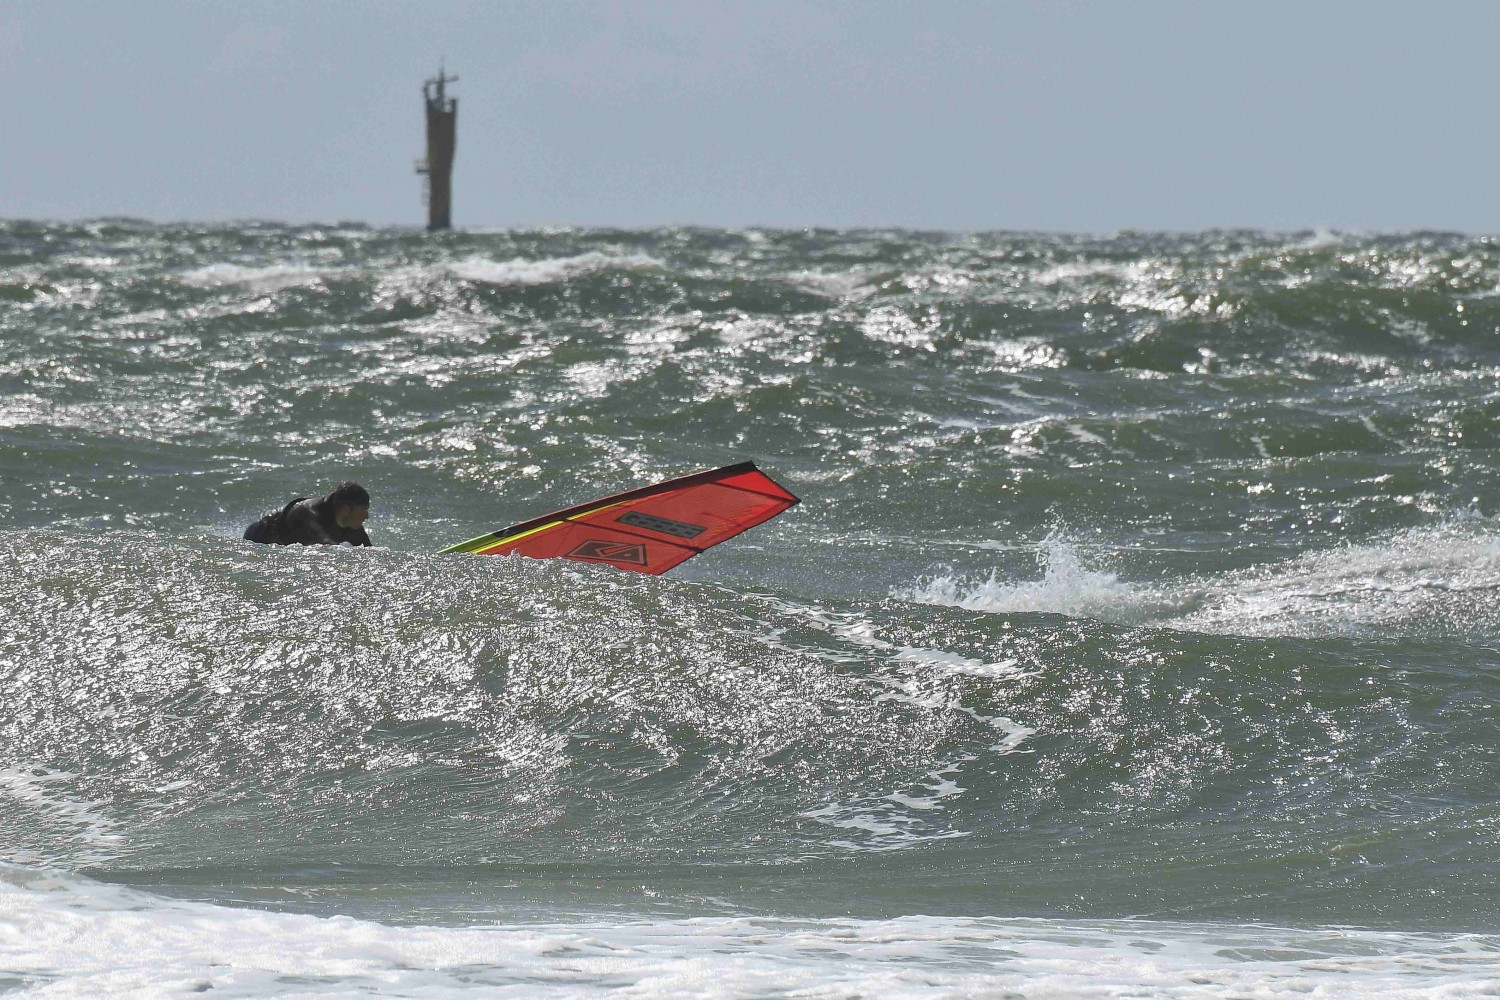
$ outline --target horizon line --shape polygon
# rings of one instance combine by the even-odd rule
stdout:
[[[252,216],[234,216],[202,218],[165,218],[124,214],[63,217],[0,216],[0,225],[27,224],[42,226],[65,225],[138,225],[173,227],[277,226],[287,228],[360,228],[376,231],[411,232],[440,239],[448,235],[478,235],[570,231],[652,232],[666,230],[731,232],[895,232],[964,235],[994,234],[1099,238],[1126,235],[1172,236],[1247,233],[1264,235],[1397,236],[1440,235],[1486,239],[1500,236],[1500,231],[1490,232],[1426,226],[1383,228],[1311,224],[1291,228],[1244,225],[1216,225],[1197,228],[1164,228],[1129,226],[1106,229],[1058,229],[992,226],[962,227],[901,224],[737,224],[670,222],[650,224],[581,223],[479,224],[432,232],[421,222],[375,222],[357,219],[294,220]]]

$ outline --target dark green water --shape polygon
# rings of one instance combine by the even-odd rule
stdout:
[[[1490,239],[1444,234],[1052,235],[674,230],[424,234],[348,227],[168,226],[113,220],[87,225],[0,223],[0,841],[18,921],[52,919],[38,872],[106,900],[111,882],[143,890],[172,927],[185,897],[234,928],[242,907],[408,925],[540,926],[582,921],[849,921],[866,930],[923,917],[951,949],[970,937],[1072,961],[1066,922],[1153,919],[1174,948],[1214,927],[1242,928],[1253,961],[1294,948],[1260,927],[1362,926],[1369,955],[1390,956],[1381,934],[1437,935],[1490,955],[1500,865],[1500,425],[1500,248]],[[444,545],[569,503],[748,457],[804,498],[802,506],[656,580],[573,563],[432,555]],[[257,514],[351,477],[371,489],[373,550],[267,549],[237,540]],[[811,971],[743,994],[800,988],[835,966]],[[1191,974],[1170,972],[1157,988],[1191,994]],[[684,953],[739,947],[714,933]],[[601,971],[578,991],[621,985]]]

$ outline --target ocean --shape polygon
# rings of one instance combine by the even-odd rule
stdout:
[[[1452,233],[985,233],[675,229],[424,232],[339,225],[165,225],[119,218],[75,224],[0,222],[0,993],[22,997],[1021,997],[1456,997],[1500,995],[1500,243]],[[434,554],[446,545],[576,502],[748,458],[802,498],[802,505],[656,579],[584,563]],[[372,493],[371,549],[254,546],[239,537],[257,516],[350,478]]]

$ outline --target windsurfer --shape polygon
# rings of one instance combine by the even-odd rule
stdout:
[[[247,527],[243,538],[253,542],[285,545],[296,544],[340,544],[346,542],[354,546],[371,546],[370,538],[362,526],[369,514],[370,496],[358,482],[349,481],[341,484],[325,497],[315,499],[297,498],[285,505],[280,511],[265,515]]]

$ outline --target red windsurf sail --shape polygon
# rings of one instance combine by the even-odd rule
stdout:
[[[441,550],[445,553],[461,552],[490,555],[518,554],[535,558],[563,558],[604,564],[657,576],[695,555],[781,513],[800,501],[750,462],[745,462],[675,479],[560,510]]]

